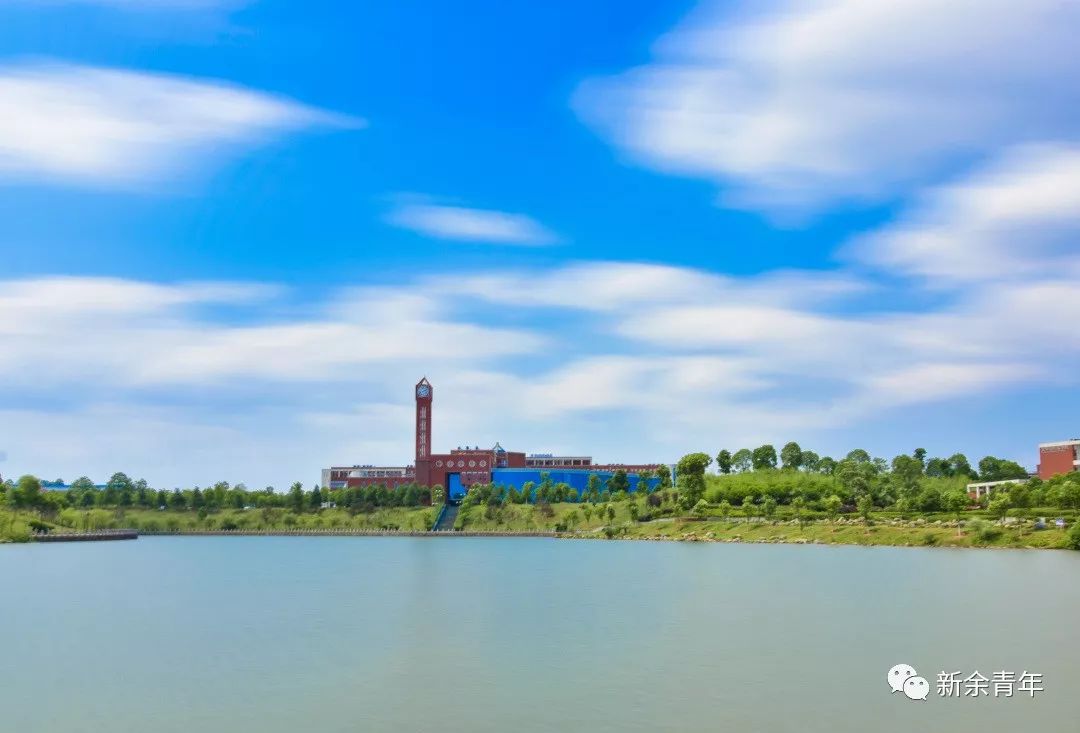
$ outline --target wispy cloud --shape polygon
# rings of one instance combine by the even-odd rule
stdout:
[[[389,216],[389,221],[396,226],[435,238],[456,241],[529,246],[553,244],[558,241],[557,236],[531,217],[521,214],[490,210],[424,203],[406,203],[396,208]]]
[[[850,256],[881,269],[932,280],[935,284],[953,286],[982,281],[1026,279],[1034,277],[1073,277],[1080,283],[1080,146],[1047,145],[1024,147],[1008,151],[1001,159],[948,185],[926,191],[899,219],[881,230],[858,239],[846,250]]]
[[[363,121],[318,110],[291,100],[224,83],[168,75],[73,65],[39,63],[0,67],[0,178],[68,181],[86,185],[121,185],[165,175],[197,164],[204,157],[230,149],[251,147],[288,132],[319,126],[361,125]]]
[[[656,45],[655,61],[615,77],[588,80],[577,92],[572,103],[581,116],[638,161],[664,171],[714,180],[723,189],[725,202],[774,211],[823,207],[844,199],[873,199],[906,192],[949,167],[1029,141],[1080,138],[1080,87],[1068,81],[1080,75],[1080,55],[1075,53],[1075,38],[1080,29],[1080,4],[1053,0],[967,2],[963,0],[827,0],[811,3],[777,0],[767,3],[707,3]]]
[[[332,460],[406,460],[409,434],[408,383],[425,372],[439,385],[439,440],[502,441],[527,448],[590,449],[610,459],[673,458],[693,435],[705,447],[814,436],[825,430],[856,427],[886,411],[992,394],[1054,378],[1073,384],[1080,369],[1080,292],[1072,280],[1044,277],[1000,281],[994,288],[961,290],[931,309],[862,313],[837,306],[866,294],[842,273],[794,272],[736,279],[689,268],[598,261],[528,271],[495,271],[483,282],[455,272],[403,282],[393,288],[363,287],[328,293],[322,302],[291,311],[287,293],[274,286],[227,283],[166,284],[93,278],[0,281],[0,382],[18,403],[5,418],[20,425],[20,435],[4,448],[25,471],[36,462],[59,461],[55,443],[78,425],[80,453],[50,472],[94,470],[94,454],[121,456],[130,470],[170,482],[238,477],[254,482],[291,480]],[[153,454],[160,441],[172,441],[202,460],[197,479],[186,466],[162,469]],[[560,282],[572,284],[580,297],[510,298],[497,284],[513,290],[530,281],[536,294]],[[217,447],[223,441],[245,452],[245,464]],[[491,323],[496,310],[512,327]]]

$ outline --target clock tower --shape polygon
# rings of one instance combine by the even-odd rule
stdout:
[[[432,425],[432,416],[431,412],[433,396],[433,389],[429,381],[424,377],[416,384],[414,392],[416,403],[415,449],[415,465],[417,482],[423,485],[429,485]]]

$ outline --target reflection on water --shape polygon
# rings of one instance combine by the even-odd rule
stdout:
[[[5,617],[0,627],[0,692],[5,728],[30,733],[86,731],[280,732],[291,731],[719,731],[1076,731],[1080,720],[1080,655],[1076,655],[1076,613],[1080,606],[1080,553],[1054,552],[500,539],[318,538],[228,538],[206,537],[0,548]],[[910,664],[932,683],[939,671],[1039,671],[1047,689],[1036,697],[909,700],[890,691],[885,673],[897,663]]]

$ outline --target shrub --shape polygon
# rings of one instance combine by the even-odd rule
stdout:
[[[976,519],[972,521],[970,527],[977,541],[985,543],[994,542],[1002,536],[1003,532],[1000,528],[983,520]]]
[[[1071,549],[1076,550],[1080,550],[1080,519],[1074,521],[1072,526],[1069,531],[1067,537],[1067,546]]]
[[[939,540],[938,536],[932,532],[926,532],[922,538],[922,544],[926,546],[933,546],[938,544]]]
[[[16,521],[11,526],[8,533],[9,539],[13,542],[29,542],[31,538],[30,528],[23,522]]]

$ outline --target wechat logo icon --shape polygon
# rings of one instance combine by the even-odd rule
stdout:
[[[897,664],[888,670],[887,681],[892,693],[901,692],[911,700],[926,700],[929,694],[930,686],[925,678],[918,676],[917,672],[911,665],[903,664]]]

